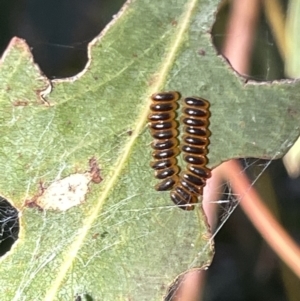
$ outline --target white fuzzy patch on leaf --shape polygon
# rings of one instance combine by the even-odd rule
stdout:
[[[53,182],[36,201],[36,203],[40,208],[48,210],[52,210],[65,211],[84,202],[86,195],[88,191],[88,185],[92,178],[89,172],[84,174],[73,174],[67,177],[57,181]]]

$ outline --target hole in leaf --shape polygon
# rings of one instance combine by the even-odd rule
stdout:
[[[19,221],[18,212],[15,207],[14,207],[5,199],[1,197],[0,198],[0,256],[2,256],[10,250],[12,246],[18,238],[19,230]]]
[[[229,62],[231,66],[239,73],[248,78],[258,81],[269,81],[287,78],[284,68],[283,53],[279,50],[284,47],[278,38],[278,34],[284,33],[284,28],[278,29],[275,25],[271,17],[266,17],[270,15],[272,8],[268,8],[258,1],[256,1],[256,7],[249,8],[247,5],[239,8],[239,1],[224,1],[221,6],[217,14],[215,23],[212,29],[212,36],[213,42],[218,52],[222,54]],[[285,20],[285,7],[281,7],[281,19]],[[241,64],[248,67],[240,67]],[[239,47],[244,43],[244,47]]]

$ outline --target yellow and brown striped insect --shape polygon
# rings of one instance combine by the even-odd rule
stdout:
[[[177,155],[179,154],[178,141],[177,137],[178,135],[178,124],[175,119],[176,114],[176,110],[178,106],[177,102],[180,97],[178,92],[173,91],[171,92],[167,92],[157,93],[151,96],[152,102],[150,108],[151,112],[149,116],[148,116],[150,132],[154,140],[151,144],[151,147],[155,150],[151,153],[154,160],[149,164],[155,171],[155,178],[163,180],[155,186],[155,189],[159,191],[163,191],[172,189],[179,179],[179,169],[177,163]]]
[[[203,194],[203,188],[206,184],[206,180],[211,176],[211,171],[206,166],[208,161],[206,156],[208,151],[207,149],[209,142],[210,131],[208,129],[210,112],[209,111],[209,102],[202,98],[192,97],[184,98],[184,105],[182,110],[183,114],[181,121],[183,124],[183,133],[181,146],[181,150],[183,154],[183,159],[187,164],[186,169],[180,174],[180,178],[178,183],[171,192],[171,198],[174,203],[180,206],[180,208],[187,210],[194,210],[194,204],[198,202],[198,197]]]
[[[148,117],[150,130],[151,134],[154,139],[151,145],[154,150],[152,154],[154,160],[150,165],[155,171],[155,177],[161,180],[155,187],[157,191],[172,190],[170,194],[172,201],[181,208],[187,210],[194,210],[194,204],[198,202],[198,196],[202,195],[206,181],[211,175],[210,170],[206,167],[207,161],[207,147],[209,143],[209,139],[210,131],[208,130],[209,120],[209,102],[203,98],[189,97],[184,100],[183,113],[181,120],[183,124],[183,133],[181,147],[184,161],[187,163],[186,170],[179,175],[179,169],[176,158],[180,152],[178,146],[178,124],[175,119],[177,106],[177,102],[180,98],[180,93],[175,91],[158,93],[152,95],[151,113]]]

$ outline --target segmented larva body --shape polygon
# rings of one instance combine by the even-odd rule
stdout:
[[[198,196],[203,195],[203,188],[206,184],[206,180],[211,176],[211,171],[206,166],[208,161],[206,156],[208,151],[207,149],[209,142],[210,131],[208,129],[209,122],[208,120],[210,115],[209,110],[209,102],[203,98],[189,97],[184,99],[184,105],[182,110],[183,114],[181,121],[184,124],[183,129],[183,133],[181,146],[181,150],[183,154],[183,158],[187,165],[186,170],[181,174],[177,185],[171,190],[171,198],[174,203],[180,206],[180,208],[187,210],[194,210],[194,204],[198,202]]]
[[[148,117],[150,132],[154,140],[151,144],[151,147],[155,150],[151,153],[154,160],[149,164],[155,171],[155,177],[161,181],[155,187],[156,190],[161,191],[170,190],[178,183],[179,177],[179,168],[177,164],[177,156],[180,152],[178,146],[178,124],[175,119],[176,114],[176,110],[178,106],[177,102],[180,97],[180,93],[175,91],[165,92],[153,94],[151,98],[152,102],[150,108],[151,112]]]
[[[154,140],[150,145],[154,149],[152,156],[154,160],[150,165],[155,171],[155,178],[162,180],[154,188],[159,191],[171,190],[170,195],[173,202],[181,208],[185,210],[193,210],[195,205],[198,201],[198,197],[203,194],[203,188],[206,184],[206,180],[211,176],[211,171],[206,167],[207,161],[207,156],[210,132],[208,129],[209,121],[209,102],[203,98],[189,97],[184,99],[184,105],[182,111],[183,115],[181,121],[183,124],[183,133],[181,147],[184,161],[187,163],[186,170],[179,175],[179,168],[177,162],[177,157],[180,151],[178,147],[178,124],[175,118],[178,105],[177,102],[180,98],[180,93],[175,91],[158,93],[152,95],[151,113],[148,117],[150,131]]]

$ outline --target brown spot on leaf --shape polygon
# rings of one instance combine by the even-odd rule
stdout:
[[[25,206],[29,208],[37,208],[41,210],[42,208],[39,206],[38,206],[36,202],[39,197],[43,194],[46,188],[44,187],[44,183],[41,181],[39,181],[38,190],[37,194],[32,197],[31,199],[25,201]]]
[[[100,174],[101,170],[99,167],[98,163],[95,157],[93,157],[89,160],[90,172],[92,179],[92,181],[93,183],[98,184],[103,180]]]
[[[295,108],[291,107],[290,108],[289,106],[288,111],[289,116],[294,117],[292,118],[298,117],[299,113],[299,110]]]
[[[172,23],[172,26],[176,27],[178,24],[177,20],[172,20],[171,25]]]
[[[99,233],[94,233],[92,237],[92,239],[97,239],[99,237]]]
[[[205,50],[203,49],[199,49],[198,54],[202,56],[205,56],[206,54]]]
[[[29,104],[28,101],[22,100],[17,100],[12,103],[14,106],[27,106]]]

